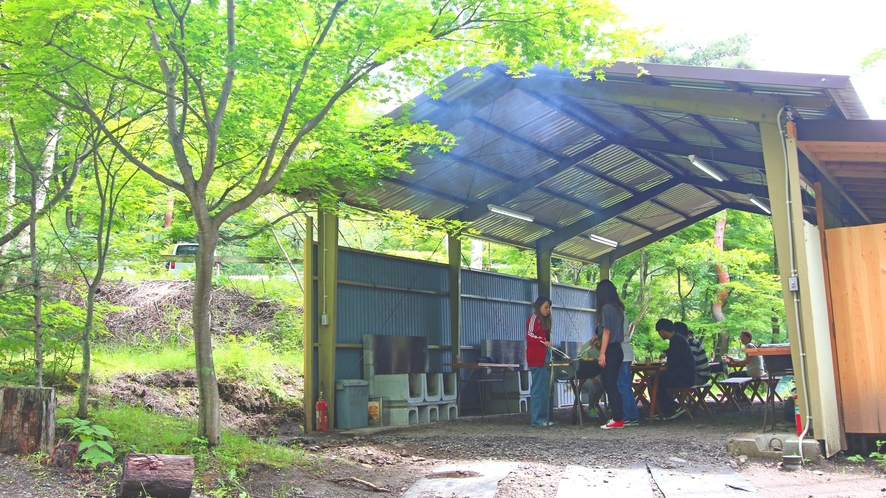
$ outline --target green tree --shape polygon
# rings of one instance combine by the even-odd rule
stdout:
[[[751,43],[751,39],[747,33],[743,33],[721,40],[713,40],[703,45],[698,45],[692,42],[685,42],[663,45],[657,47],[656,53],[648,58],[648,62],[656,63],[712,67],[723,67],[747,69],[752,69],[756,66],[747,56]]]
[[[212,445],[219,444],[219,400],[209,327],[213,258],[222,224],[277,187],[285,172],[288,192],[317,186],[325,192],[357,187],[407,167],[399,153],[414,144],[445,146],[445,139],[425,124],[355,121],[352,111],[407,84],[427,84],[459,66],[504,62],[514,74],[525,74],[537,62],[565,67],[580,75],[632,54],[639,45],[637,35],[619,28],[620,15],[607,3],[590,0],[464,1],[318,1],[258,0],[254,2],[159,0],[149,4],[132,0],[98,1],[6,0],[0,34],[10,62],[1,77],[20,79],[62,103],[69,112],[86,113],[125,157],[158,182],[186,196],[197,227],[198,252],[193,317],[200,403],[199,432]],[[115,132],[114,122],[160,101],[164,111],[145,116],[143,143],[149,143],[160,129],[165,139],[147,152],[138,153]],[[121,103],[114,114],[103,116],[96,111],[109,96],[104,92],[92,93],[95,80],[127,83],[115,94]]]

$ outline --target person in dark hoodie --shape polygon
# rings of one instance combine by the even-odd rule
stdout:
[[[669,347],[664,353],[667,358],[667,363],[659,373],[660,377],[658,382],[657,399],[665,419],[672,420],[682,415],[685,411],[668,391],[670,389],[689,387],[694,385],[696,374],[694,357],[688,343],[684,337],[674,332],[674,323],[670,320],[662,318],[656,324],[656,329],[661,338],[669,341]]]

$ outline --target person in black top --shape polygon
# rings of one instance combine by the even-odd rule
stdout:
[[[679,334],[675,334],[673,321],[666,319],[660,319],[656,324],[656,329],[662,339],[669,340],[669,348],[664,352],[667,358],[667,365],[662,368],[658,385],[657,398],[663,414],[667,420],[675,419],[684,413],[683,409],[679,406],[674,397],[669,394],[668,389],[690,387],[694,385],[696,373],[694,356],[685,338]]]

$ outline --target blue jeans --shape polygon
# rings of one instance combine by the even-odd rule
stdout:
[[[549,386],[550,372],[547,367],[529,367],[531,376],[530,399],[530,421],[533,426],[542,424],[547,422],[547,417],[549,402]]]
[[[638,409],[632,386],[633,382],[633,375],[631,371],[631,361],[624,361],[620,367],[617,384],[622,400],[625,420],[638,420],[639,416]]]

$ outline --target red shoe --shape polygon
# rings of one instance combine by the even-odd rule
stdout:
[[[614,429],[623,428],[625,427],[624,420],[617,421],[611,420],[606,424],[601,426],[602,429]]]

